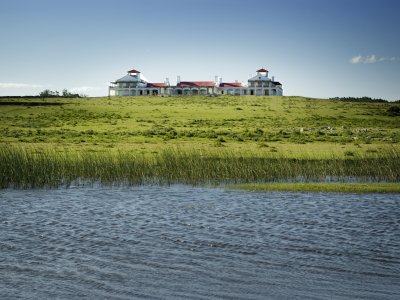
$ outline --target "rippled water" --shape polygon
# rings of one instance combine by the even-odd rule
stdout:
[[[259,193],[228,191],[222,189],[198,188],[177,185],[168,187],[151,186],[115,188],[95,187],[81,187],[51,190],[0,190],[0,298],[59,299],[89,298],[98,299],[133,299],[137,298],[160,299],[210,299],[214,298],[269,299],[400,299],[400,195],[299,193]]]

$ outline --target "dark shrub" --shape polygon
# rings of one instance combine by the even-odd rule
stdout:
[[[400,106],[392,106],[386,111],[387,115],[392,116],[400,116]]]

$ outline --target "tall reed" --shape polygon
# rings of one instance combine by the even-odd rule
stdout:
[[[275,182],[282,181],[304,182],[305,181],[316,182],[329,180],[344,181],[348,180],[400,182],[400,154],[398,150],[389,148],[382,153],[373,155],[357,155],[346,158],[339,158],[334,155],[327,159],[317,159],[312,157],[290,158],[280,155],[266,156],[259,153],[246,153],[223,150],[205,151],[191,151],[174,148],[162,151],[152,156],[138,155],[132,152],[105,153],[85,152],[56,151],[48,148],[28,148],[6,145],[0,145],[0,188],[14,187],[19,188],[54,187],[65,185],[75,182],[91,183],[98,182],[104,184],[186,183],[190,184],[219,183]]]

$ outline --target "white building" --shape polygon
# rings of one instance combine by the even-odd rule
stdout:
[[[109,95],[118,96],[131,96],[154,95],[168,96],[179,95],[256,95],[254,96],[270,95],[283,96],[283,90],[280,82],[274,81],[274,77],[268,78],[268,70],[263,68],[256,71],[258,74],[248,80],[247,84],[237,82],[223,82],[221,77],[216,76],[214,81],[181,81],[178,75],[176,86],[170,85],[168,78],[162,83],[151,83],[138,71],[134,69],[128,71],[128,74],[114,82],[109,86]]]

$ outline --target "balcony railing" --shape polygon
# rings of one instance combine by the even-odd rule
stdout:
[[[135,86],[129,87],[124,87],[114,86],[110,86],[111,89],[126,90],[131,89],[135,89],[140,87],[133,87]]]

